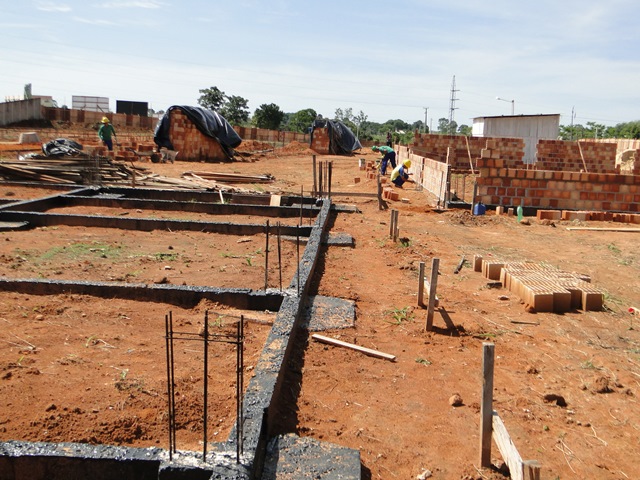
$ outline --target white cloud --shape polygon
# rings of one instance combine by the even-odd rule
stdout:
[[[42,11],[49,12],[69,12],[73,9],[69,5],[65,4],[60,4],[50,1],[45,2],[38,2],[36,6],[37,9]]]
[[[135,8],[152,9],[156,9],[161,8],[167,4],[156,0],[123,0],[121,1],[113,1],[98,5],[97,6],[104,8]]]

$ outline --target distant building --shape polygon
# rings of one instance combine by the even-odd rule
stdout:
[[[473,119],[472,134],[475,137],[496,137],[523,138],[525,145],[523,162],[530,164],[535,163],[536,159],[536,147],[539,139],[557,139],[559,134],[560,114],[541,114],[536,115],[493,116],[485,117],[477,117]]]

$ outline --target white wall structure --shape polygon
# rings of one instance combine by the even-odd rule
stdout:
[[[109,97],[86,96],[82,96],[72,95],[72,109],[77,110],[81,110],[106,113],[109,112]]]
[[[536,159],[536,148],[538,140],[543,139],[557,139],[559,134],[560,114],[542,114],[537,115],[494,116],[490,117],[477,117],[473,119],[472,135],[479,137],[497,137],[522,138],[525,143],[524,155],[523,162],[530,164],[535,163]]]
[[[33,98],[26,100],[22,100],[0,103],[0,127],[10,124],[26,120],[39,120],[43,118],[40,98]]]

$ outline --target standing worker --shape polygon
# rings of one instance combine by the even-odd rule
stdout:
[[[113,126],[107,117],[103,117],[101,122],[103,122],[98,131],[98,135],[100,139],[103,143],[107,147],[109,151],[113,151],[113,144],[112,137],[117,137],[115,130]]]
[[[372,150],[375,152],[380,152],[384,155],[380,161],[381,163],[380,172],[382,175],[386,175],[386,169],[389,162],[392,169],[396,167],[396,152],[391,147],[385,146],[371,146]]]
[[[391,176],[391,182],[396,186],[403,189],[403,184],[409,179],[409,175],[411,175],[408,170],[411,166],[411,160],[407,159],[392,170]]]

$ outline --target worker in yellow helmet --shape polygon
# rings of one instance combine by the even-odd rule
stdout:
[[[403,184],[409,179],[409,175],[411,175],[408,170],[411,166],[411,160],[406,159],[396,167],[393,170],[390,179],[393,184],[399,188],[403,188]]]
[[[102,125],[100,127],[98,131],[98,135],[100,139],[103,143],[107,147],[109,151],[113,151],[113,144],[112,137],[117,137],[115,130],[109,120],[106,116],[101,121]]]

